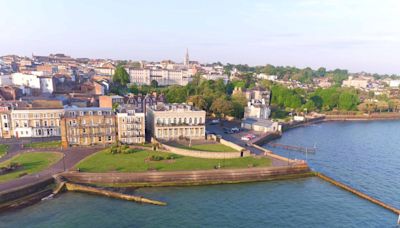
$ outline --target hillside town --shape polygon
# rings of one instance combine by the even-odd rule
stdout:
[[[168,60],[158,62],[136,61],[118,61],[106,59],[73,58],[64,54],[52,54],[45,56],[22,57],[14,55],[0,56],[0,78],[1,138],[34,138],[61,137],[63,147],[77,145],[113,144],[118,142],[126,144],[144,143],[152,138],[204,137],[206,133],[204,125],[208,118],[235,118],[241,122],[241,128],[265,133],[281,131],[281,122],[304,120],[304,115],[312,111],[319,112],[323,111],[340,110],[340,103],[327,106],[313,98],[319,91],[334,88],[347,88],[357,94],[356,103],[345,111],[361,110],[370,111],[395,111],[400,109],[399,91],[400,79],[393,76],[380,77],[365,73],[349,74],[341,79],[339,87],[333,77],[325,76],[331,74],[323,68],[324,75],[307,80],[295,79],[297,75],[275,71],[278,75],[266,74],[272,70],[269,64],[265,68],[251,69],[246,65],[230,66],[219,63],[209,64],[201,64],[196,61],[190,61],[187,49],[181,64]],[[184,88],[198,80],[220,82],[232,97],[233,112],[230,107],[218,111],[217,101],[203,105],[198,103],[206,103],[200,93],[190,97],[177,94],[167,96],[175,87]],[[122,84],[112,80],[118,67],[125,71],[129,76],[124,90],[114,90]],[[279,94],[276,90],[284,88],[283,97],[288,94],[301,95],[299,104],[276,101]],[[303,96],[299,89],[306,91],[309,95]],[[376,110],[370,108],[373,102],[377,105]],[[134,92],[125,88],[138,88]],[[234,98],[243,100],[236,104]],[[234,106],[239,106],[237,112]],[[280,115],[283,110],[286,114]]]

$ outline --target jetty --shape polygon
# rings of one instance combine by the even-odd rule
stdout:
[[[351,187],[337,181],[321,173],[316,173],[316,176],[334,185],[339,187],[356,195],[382,207],[386,209],[391,211],[396,214],[399,215],[399,219],[398,223],[400,220],[400,210],[379,200],[365,194],[359,191],[354,189]]]
[[[164,202],[159,201],[145,198],[144,197],[125,194],[97,188],[78,184],[65,182],[63,185],[65,185],[65,188],[69,191],[75,191],[93,194],[101,195],[113,198],[126,200],[128,201],[132,201],[136,202],[141,203],[151,204],[160,206],[164,206],[168,205]]]
[[[288,150],[297,151],[305,153],[309,153],[314,154],[316,153],[316,147],[311,148],[299,146],[288,145],[276,143],[271,142],[267,144],[270,145],[268,146],[282,148]]]

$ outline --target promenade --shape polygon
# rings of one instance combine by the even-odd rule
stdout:
[[[63,158],[55,164],[44,170],[38,173],[32,174],[27,175],[20,178],[3,183],[0,183],[0,192],[7,191],[45,180],[51,178],[55,174],[63,172],[65,167],[65,170],[70,170],[73,166],[86,157],[104,148],[102,147],[74,148],[62,149],[49,148],[25,149],[17,149],[21,146],[17,144],[10,144],[10,150],[7,155],[0,159],[0,162],[8,159],[13,156],[24,153],[41,152],[59,152],[64,154]]]

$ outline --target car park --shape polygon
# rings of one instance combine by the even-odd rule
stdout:
[[[242,136],[244,137],[241,137],[241,140],[245,141],[249,141],[250,139],[250,138],[246,136]]]

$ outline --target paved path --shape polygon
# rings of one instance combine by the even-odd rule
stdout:
[[[60,149],[27,149],[15,151],[9,154],[17,155],[22,153],[41,152],[60,152],[64,154],[63,158],[55,164],[45,170],[38,173],[34,174],[27,175],[17,179],[3,183],[0,183],[0,192],[16,188],[43,180],[49,178],[55,174],[63,172],[65,166],[65,170],[69,170],[76,164],[84,158],[104,148],[105,147],[89,147],[85,148],[70,148],[62,150]]]

